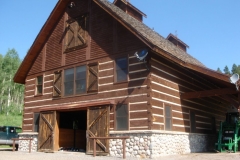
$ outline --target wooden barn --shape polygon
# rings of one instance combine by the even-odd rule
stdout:
[[[131,136],[126,141],[126,156],[143,157],[155,157],[166,154],[178,154],[207,151],[213,147],[220,121],[225,120],[225,113],[231,108],[239,109],[240,95],[235,85],[230,83],[228,76],[209,69],[187,52],[188,45],[172,34],[165,38],[154,31],[144,24],[142,20],[146,15],[126,0],[116,0],[112,3],[106,0],[59,0],[46,22],[40,31],[23,61],[15,76],[14,81],[25,85],[24,111],[21,137],[33,137],[33,151],[55,151],[63,149],[75,151],[81,151],[91,154],[93,150],[93,141],[87,137],[106,137]],[[99,139],[97,143],[97,152],[114,156],[122,155],[122,146],[120,139],[105,140]],[[19,150],[26,149],[25,143],[20,141]]]

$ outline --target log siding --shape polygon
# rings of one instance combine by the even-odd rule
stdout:
[[[192,75],[191,73],[189,74],[180,67],[173,64],[170,65],[169,62],[158,60],[151,58],[151,86],[152,104],[153,102],[152,108],[156,108],[153,111],[153,119],[155,120],[153,123],[154,128],[163,129],[164,119],[157,119],[157,122],[155,116],[163,114],[163,105],[160,106],[155,104],[161,103],[170,105],[172,108],[172,130],[177,131],[190,132],[190,122],[189,111],[191,110],[198,113],[196,117],[204,116],[207,118],[203,119],[196,120],[196,132],[201,133],[212,133],[212,123],[210,117],[215,117],[216,123],[224,119],[224,115],[226,111],[226,102],[222,101],[222,104],[217,103],[220,101],[213,98],[209,98],[205,99],[203,98],[195,100],[180,100],[180,94],[186,92],[190,91],[203,90],[207,88],[214,88],[215,85],[201,78]],[[181,111],[183,109],[186,111]]]
[[[165,126],[164,108],[166,105],[171,107],[172,121],[172,131],[190,132],[190,111],[194,111],[196,120],[196,133],[211,133],[212,127],[212,117],[214,117],[217,124],[225,118],[224,116],[228,102],[222,99],[213,97],[209,98],[202,98],[187,100],[179,98],[181,94],[192,91],[196,91],[219,88],[214,84],[197,73],[183,67],[149,51],[147,62],[139,62],[134,54],[137,50],[148,48],[145,43],[92,1],[85,0],[79,1],[73,0],[77,6],[73,10],[67,9],[58,22],[47,40],[29,72],[25,82],[25,97],[23,121],[23,131],[33,131],[33,114],[49,108],[52,110],[65,109],[87,109],[81,106],[83,103],[95,103],[101,101],[107,101],[114,100],[116,104],[121,103],[127,104],[129,108],[129,130],[164,130]],[[93,63],[98,63],[98,92],[71,96],[53,97],[53,92],[54,72],[82,65],[87,65]],[[70,19],[85,13],[89,13],[88,21],[87,40],[86,46],[66,53],[65,50],[65,37],[66,21]],[[114,82],[115,59],[119,57],[128,57],[128,81],[121,83]],[[43,94],[35,96],[35,78],[39,75],[43,75]],[[110,111],[109,129],[112,131],[116,130],[115,115],[115,106],[111,106]]]

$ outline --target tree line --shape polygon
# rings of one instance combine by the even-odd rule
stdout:
[[[18,114],[22,114],[23,106],[24,102],[24,85],[18,84],[19,83],[14,83],[13,78],[21,63],[21,61],[17,52],[15,49],[9,49],[5,55],[0,54],[0,114],[6,114],[4,115],[14,114],[14,115]]]
[[[231,75],[236,73],[240,75],[240,65],[233,64],[232,67],[231,72],[228,67],[229,66],[225,66],[223,70],[223,73],[220,68],[217,68],[217,71],[225,74]]]

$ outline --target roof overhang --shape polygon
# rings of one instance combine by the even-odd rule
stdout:
[[[54,9],[51,13],[47,20],[41,29],[39,33],[35,39],[32,45],[24,59],[14,77],[14,82],[18,83],[25,84],[25,79],[34,62],[45,43],[46,41],[49,37],[51,32],[54,28],[64,12],[65,9],[70,0],[59,0],[56,5]]]

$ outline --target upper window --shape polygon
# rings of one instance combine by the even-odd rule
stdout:
[[[64,72],[64,95],[67,96],[75,94],[79,94],[87,92],[86,91],[86,66],[79,66],[79,67],[68,69],[67,68]]]
[[[36,87],[35,94],[38,95],[42,95],[43,91],[43,76],[38,76],[36,79]]]
[[[116,108],[116,130],[128,130],[128,105],[124,104],[125,105],[117,105]]]
[[[85,93],[86,91],[86,66],[79,66],[81,67],[77,67],[76,70],[75,84],[76,86],[76,94],[78,94]]]
[[[169,106],[165,106],[165,130],[172,130],[172,120],[171,107]]]
[[[84,47],[87,43],[87,15],[83,15],[76,18],[70,19],[67,22],[66,35],[65,46],[66,46],[65,50],[66,52],[69,51]]]
[[[53,86],[53,96],[56,97],[61,97],[62,95],[62,91],[61,91],[63,88],[63,95],[66,96],[76,95],[86,93],[93,92],[97,92],[98,90],[98,63],[92,63],[92,64],[81,66],[64,70],[63,78],[63,87],[61,87],[62,81],[61,71],[57,71],[53,74],[55,74]]]
[[[128,79],[128,60],[125,56],[124,58],[120,58],[116,59],[115,64],[115,82],[120,82],[129,80]]]
[[[72,69],[66,69],[64,72],[64,95],[66,96],[75,94],[74,93],[74,68],[70,68]]]

